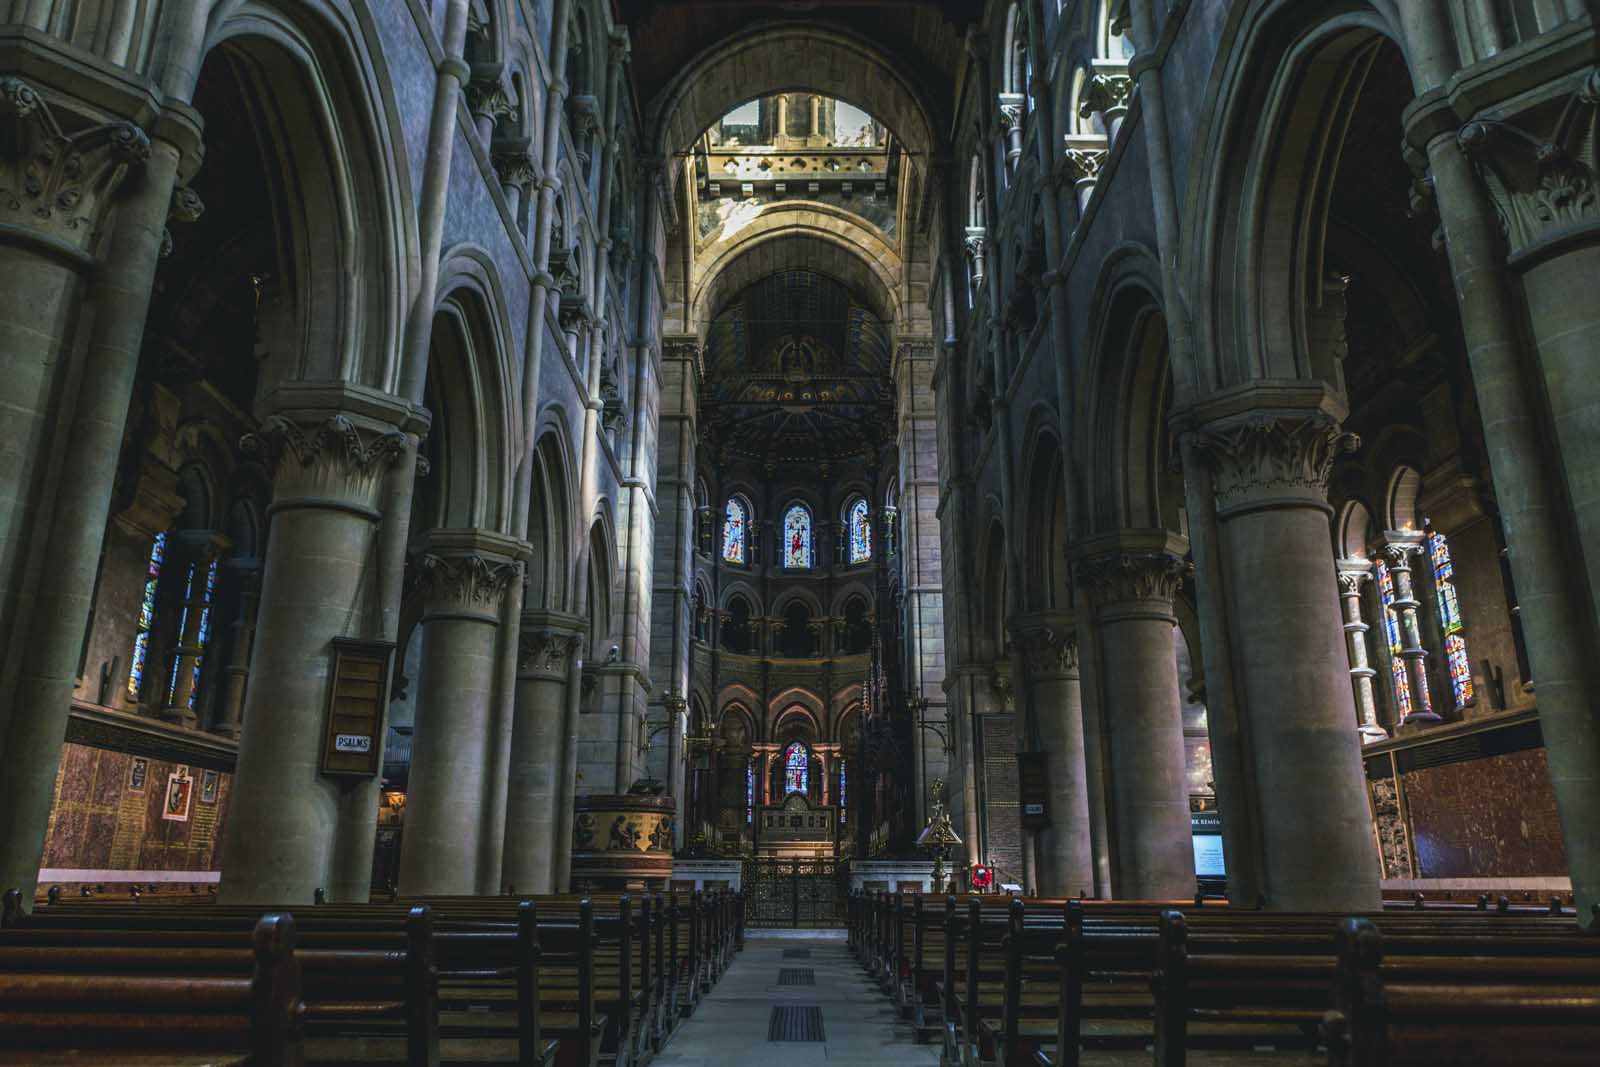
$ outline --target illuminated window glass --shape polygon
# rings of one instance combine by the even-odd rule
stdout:
[[[188,706],[192,709],[195,705],[200,684],[201,664],[205,653],[209,647],[211,620],[211,613],[215,590],[218,566],[217,561],[213,560],[208,565],[200,619],[196,653],[193,667],[192,684],[188,699]]]
[[[127,687],[130,698],[139,700],[148,656],[151,630],[155,619],[155,600],[165,552],[167,537],[166,532],[156,535],[147,564],[147,575],[142,598],[132,661]]]
[[[844,824],[847,820],[847,761],[841,759],[840,764],[839,791],[840,823]]]
[[[808,790],[809,772],[809,755],[804,745],[798,742],[792,742],[785,750],[785,792],[806,794]]]
[[[1403,658],[1400,654],[1402,648],[1400,625],[1394,604],[1395,596],[1393,581],[1386,563],[1381,558],[1375,562],[1380,597],[1383,607],[1385,637],[1389,646],[1392,687],[1400,720],[1409,717],[1413,710],[1410,690]]]
[[[852,565],[870,561],[872,553],[872,534],[866,499],[857,499],[848,510],[849,546],[849,561]]]
[[[783,515],[784,545],[783,565],[786,569],[807,568],[811,565],[812,545],[812,522],[810,513],[803,505],[795,504]]]
[[[1473,686],[1470,661],[1467,650],[1458,598],[1453,583],[1453,564],[1447,542],[1443,535],[1430,531],[1428,537],[1429,553],[1444,640],[1447,667],[1455,703],[1459,708],[1473,698]]]
[[[730,498],[726,506],[722,545],[722,557],[726,563],[745,564],[747,556],[746,551],[748,529],[748,515],[744,505],[738,498]]]
[[[755,790],[755,773],[753,760],[747,760],[747,767],[746,798],[747,802],[746,817],[747,824],[753,823],[753,814]]]

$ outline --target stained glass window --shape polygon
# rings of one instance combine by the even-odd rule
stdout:
[[[1461,707],[1473,698],[1473,688],[1470,660],[1467,651],[1458,599],[1453,583],[1453,565],[1447,541],[1443,536],[1430,530],[1428,536],[1429,552],[1438,604],[1440,625],[1443,631],[1447,668],[1456,705]]]
[[[722,557],[726,563],[744,564],[746,560],[746,549],[748,529],[748,516],[744,504],[737,498],[730,498],[726,505],[722,544]]]
[[[155,604],[160,575],[165,553],[167,535],[163,532],[157,535],[153,543],[147,566],[147,575],[143,593],[130,672],[127,683],[128,695],[134,700],[139,700],[149,650],[150,636],[155,619]]]
[[[755,790],[755,781],[754,760],[747,760],[746,798],[747,802],[746,817],[747,824],[753,823],[753,814]]]
[[[844,824],[847,820],[847,761],[841,759],[839,774],[839,793],[840,823]]]
[[[852,565],[869,561],[872,554],[872,533],[866,500],[858,498],[849,508],[847,513],[849,532],[849,561]]]
[[[795,504],[785,512],[783,524],[784,534],[784,545],[783,566],[787,569],[808,568],[811,562],[812,548],[812,524],[810,512],[802,504]]]
[[[1386,563],[1381,558],[1375,562],[1381,602],[1383,607],[1385,637],[1389,645],[1392,686],[1399,718],[1403,720],[1413,713],[1411,694],[1404,661],[1400,654],[1402,647],[1399,620],[1394,606],[1395,596],[1393,581]]]
[[[214,559],[208,566],[200,619],[196,653],[193,668],[192,683],[187,705],[192,709],[195,705],[199,689],[202,658],[209,645],[211,613],[217,575],[218,563]]]
[[[785,750],[785,793],[799,793],[803,795],[808,792],[809,768],[809,756],[806,747],[799,742],[792,742]]]

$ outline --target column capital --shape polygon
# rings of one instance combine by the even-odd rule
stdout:
[[[1400,530],[1384,532],[1383,550],[1389,567],[1396,570],[1409,570],[1411,566],[1411,558],[1421,554],[1424,550],[1425,535],[1419,531]]]
[[[1079,545],[1076,572],[1097,612],[1142,606],[1170,618],[1172,603],[1193,565],[1186,560],[1188,545],[1184,538],[1164,530],[1122,531],[1123,532],[1087,540]]]
[[[501,597],[510,582],[521,577],[522,565],[528,554],[527,543],[486,531],[470,529],[442,529],[430,531],[425,535],[423,548],[413,558],[409,576],[413,585],[423,596],[424,621],[441,617],[470,618],[498,623]]]
[[[1334,461],[1341,454],[1359,448],[1359,437],[1342,429],[1340,419],[1320,406],[1310,408],[1300,407],[1255,409],[1204,424],[1197,436],[1198,451],[1215,473],[1215,493],[1219,516],[1271,507],[1314,507],[1327,511],[1326,492]]]
[[[1372,563],[1364,559],[1346,559],[1336,560],[1336,572],[1342,596],[1358,596],[1362,586],[1372,578]]]
[[[257,456],[273,471],[274,498],[270,511],[301,507],[320,507],[354,511],[373,519],[379,518],[375,498],[381,477],[407,451],[412,439],[392,425],[340,411],[302,411],[269,415],[255,432],[244,435],[239,445],[245,453]]]
[[[563,683],[567,681],[569,667],[574,657],[578,655],[583,638],[579,631],[562,627],[543,625],[527,626],[527,615],[518,636],[517,659],[517,675],[519,679],[538,679]]]
[[[22,77],[0,77],[0,125],[7,133],[0,141],[0,218],[35,234],[42,242],[79,258],[89,255],[116,195],[126,178],[148,161],[151,149],[150,137],[136,124],[122,120],[100,121],[77,119],[56,108],[43,90]]]
[[[1071,614],[1040,613],[1018,617],[1010,626],[1013,644],[1022,658],[1030,679],[1037,681],[1075,679],[1080,676],[1079,648],[1075,623]]]

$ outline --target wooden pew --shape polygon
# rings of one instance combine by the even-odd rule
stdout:
[[[244,974],[119,974],[0,970],[0,1064],[101,1064],[128,1067],[222,1064],[255,1067],[301,1067],[304,1061],[300,975],[295,953],[295,925],[291,916],[271,913],[255,923]],[[226,970],[238,972],[242,962],[229,959]],[[159,954],[165,950],[145,949],[143,955]]]
[[[1324,1017],[1323,1032],[1331,1067],[1455,1067],[1497,1067],[1593,1065],[1600,1043],[1600,983],[1589,960],[1454,958],[1423,968],[1398,966],[1385,958],[1385,939],[1370,919],[1349,918],[1340,925],[1335,1004]]]

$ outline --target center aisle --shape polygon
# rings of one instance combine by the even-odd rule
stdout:
[[[819,1063],[881,1067],[938,1064],[940,1050],[936,1044],[915,1045],[909,1024],[898,1019],[887,997],[871,984],[847,947],[843,931],[748,931],[744,948],[710,994],[651,1063],[653,1067],[712,1067],[718,1065],[773,1067]],[[820,1008],[823,1041],[768,1041],[774,1007]],[[779,985],[780,977],[803,980],[808,971],[815,985]],[[804,973],[782,976],[784,969]]]

